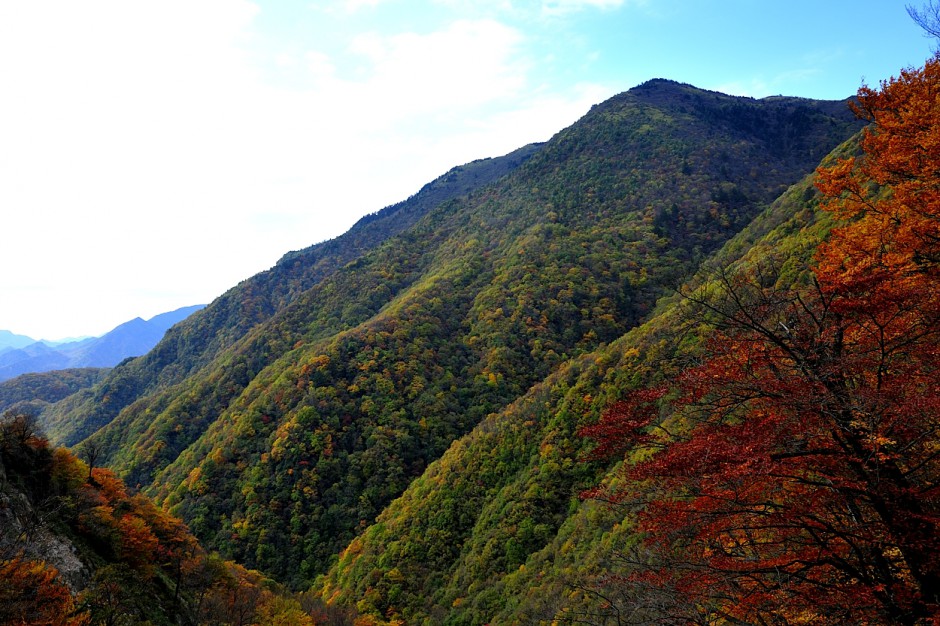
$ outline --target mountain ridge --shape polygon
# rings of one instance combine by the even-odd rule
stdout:
[[[0,383],[23,374],[44,372],[61,369],[89,368],[110,368],[128,358],[143,355],[157,344],[169,328],[205,306],[192,305],[157,315],[146,321],[138,317],[123,323],[99,337],[90,337],[68,342],[52,342],[32,340],[21,347],[0,352]]]
[[[492,415],[459,440],[345,549],[337,563],[313,585],[321,597],[340,604],[356,604],[361,611],[378,619],[411,623],[535,623],[593,618],[615,622],[617,609],[603,590],[605,578],[617,565],[617,551],[635,540],[629,523],[630,507],[617,508],[580,496],[585,490],[616,476],[608,464],[589,460],[590,443],[577,436],[578,428],[593,421],[627,390],[663,381],[678,374],[683,360],[694,359],[695,345],[708,331],[702,320],[689,314],[690,302],[673,295],[663,299],[650,319],[608,345],[565,364],[527,391],[517,402]],[[832,226],[832,217],[815,212],[818,198],[811,175],[788,190],[717,253],[686,288],[697,289],[714,271],[774,258],[782,262],[781,281],[794,281],[807,266],[813,250]],[[853,150],[853,141],[838,150]]]
[[[8,330],[0,330],[0,355],[7,349],[13,349],[25,347],[36,341],[30,337],[23,335],[19,335]]]
[[[649,316],[660,299],[820,161],[825,154],[860,127],[844,103],[783,99],[755,102],[675,84],[652,83],[603,102],[497,179],[428,208],[408,228],[344,250],[341,242],[289,254],[269,272],[250,279],[171,332],[148,356],[118,368],[92,390],[57,404],[46,425],[52,434],[73,445],[91,436],[123,476],[184,517],[208,545],[299,586],[326,571],[338,552],[453,443],[489,415],[511,405],[557,368],[615,340]],[[228,310],[248,313],[237,330],[224,324]],[[230,335],[207,351],[210,327]]]
[[[67,445],[75,444],[115,418],[119,412],[143,394],[178,384],[189,374],[207,366],[223,352],[290,301],[328,275],[354,260],[356,256],[379,245],[393,234],[402,231],[440,202],[460,197],[523,163],[539,149],[539,144],[531,144],[500,157],[477,160],[452,168],[407,199],[361,219],[344,235],[300,250],[286,253],[274,267],[243,281],[215,300],[203,311],[173,330],[142,360],[126,365],[118,376],[96,390],[83,391],[58,408],[46,421],[46,428],[53,439]],[[71,425],[67,414],[82,413],[91,417]],[[159,371],[160,376],[146,380],[150,368]],[[100,402],[107,395],[110,402]]]

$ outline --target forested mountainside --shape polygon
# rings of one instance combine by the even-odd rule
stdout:
[[[408,228],[427,212],[444,201],[464,195],[501,177],[527,160],[540,146],[535,144],[514,151],[502,157],[479,160],[457,167],[426,185],[412,197],[361,219],[344,235],[299,251],[288,252],[274,268],[247,279],[221,296],[202,311],[172,329],[156,347],[142,358],[123,365],[102,385],[74,396],[43,417],[44,428],[53,440],[66,445],[77,443],[111,420],[122,410],[139,397],[179,382],[189,374],[209,365],[217,355],[313,285],[394,235]]]
[[[339,561],[313,586],[322,597],[338,604],[349,604],[378,621],[426,624],[632,623],[626,616],[654,619],[655,612],[643,613],[645,599],[622,595],[612,578],[629,570],[629,548],[640,539],[633,524],[634,505],[611,508],[604,499],[584,498],[583,494],[600,483],[618,483],[617,463],[590,457],[596,443],[582,436],[579,430],[596,422],[604,410],[630,390],[674,380],[682,367],[700,357],[704,340],[713,331],[710,322],[686,300],[676,295],[663,300],[648,320],[608,345],[563,364],[514,403],[484,419],[472,432],[461,438],[345,549]],[[831,217],[818,212],[819,197],[810,175],[790,189],[703,264],[699,271],[681,289],[689,294],[717,279],[718,273],[773,262],[779,285],[791,284],[805,276],[812,253],[831,227]],[[857,144],[848,142],[836,154],[852,154]]]
[[[95,458],[86,449],[82,456],[92,462],[90,466],[64,448],[52,448],[37,429],[34,416],[10,411],[0,417],[0,623],[13,625],[72,626],[134,624],[170,625],[197,624],[237,624],[313,626],[344,615],[342,609],[330,610],[314,599],[293,595],[262,575],[205,552],[181,521],[154,506],[148,498],[132,494],[111,471],[93,465]]]
[[[92,386],[103,378],[107,372],[108,368],[73,368],[48,372],[24,374],[12,379],[0,382],[0,414],[9,410],[37,415],[41,414],[51,405],[64,399],[81,390]]]
[[[47,423],[53,434],[73,444],[88,435],[119,474],[183,517],[206,546],[300,588],[334,564],[338,553],[458,439],[491,415],[519,405],[528,389],[555,371],[569,371],[600,346],[613,342],[650,315],[658,299],[668,294],[784,191],[815,168],[823,156],[861,126],[844,103],[782,98],[759,100],[731,97],[657,79],[597,106],[501,179],[435,206],[402,229],[338,259],[317,246],[244,283],[177,328],[149,356],[116,369],[88,395],[61,403]],[[552,534],[537,517],[510,561],[493,560],[495,568],[517,562]],[[546,492],[547,511],[567,510],[571,494]]]
[[[810,178],[794,186],[704,265],[678,296],[662,301],[649,321],[599,350],[568,361],[517,401],[461,438],[345,549],[339,562],[313,587],[332,603],[355,605],[366,623],[482,624],[559,623],[616,624],[932,624],[940,617],[940,477],[937,364],[940,347],[940,195],[938,157],[940,58],[920,70],[909,69],[877,90],[862,88],[858,112],[873,125],[858,139],[846,143]]]

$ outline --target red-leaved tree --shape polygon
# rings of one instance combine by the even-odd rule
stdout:
[[[766,276],[719,274],[708,297],[696,298],[717,324],[702,365],[686,370],[674,387],[644,391],[612,407],[584,433],[598,441],[598,455],[630,455],[624,485],[606,497],[643,505],[637,522],[654,557],[625,578],[629,584],[671,591],[682,611],[662,607],[646,617],[665,623],[940,623],[940,370],[940,57],[872,89],[860,89],[857,112],[871,123],[862,141],[863,155],[820,170],[818,187],[828,197],[827,206],[847,221],[818,252],[812,288],[788,291],[774,289]]]

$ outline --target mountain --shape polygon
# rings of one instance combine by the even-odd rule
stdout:
[[[435,181],[448,191],[422,203],[429,190],[361,222],[343,237],[285,256],[276,267],[244,282],[175,328],[147,356],[116,367],[102,382],[55,405],[43,418],[50,436],[70,445],[86,440],[100,447],[116,472],[181,516],[208,546],[299,588],[330,571],[325,589],[378,616],[407,610],[436,624],[438,611],[470,624],[495,614],[498,592],[487,583],[499,572],[510,574],[553,539],[569,513],[579,512],[573,490],[601,470],[574,462],[573,424],[614,394],[595,387],[606,376],[624,376],[612,369],[624,339],[658,311],[656,303],[680,285],[861,126],[844,103],[778,97],[761,100],[734,97],[656,79],[596,106],[574,126],[505,163],[489,180],[469,178],[479,163],[454,171],[469,182]],[[406,524],[429,531],[424,541],[367,543],[404,500],[416,502],[449,477],[455,462],[475,469],[454,479],[467,482],[469,497],[444,493],[433,510],[415,507]],[[811,220],[812,189],[805,187],[789,207]],[[478,440],[488,459],[483,467],[457,451]],[[371,567],[349,565],[365,549],[381,553]],[[541,466],[543,456],[548,464],[535,475],[519,473],[521,464]],[[477,524],[493,524],[499,532],[467,535]],[[432,589],[460,589],[465,595],[426,596]],[[477,561],[455,569],[455,551]],[[583,371],[596,367],[590,384],[577,385]],[[383,569],[400,559],[417,570]]]
[[[173,326],[189,317],[189,316],[205,307],[205,305],[191,305],[193,306],[183,307],[172,311],[159,314],[147,320],[147,324],[152,328],[164,333]]]
[[[305,606],[272,581],[204,551],[180,521],[155,507],[151,501],[133,494],[108,469],[88,465],[64,448],[52,448],[38,433],[30,416],[9,413],[0,420],[0,623],[81,626],[87,624],[151,624],[155,626],[244,623],[313,626],[311,614],[319,604],[308,599]],[[316,613],[318,624],[343,612],[324,609]]]
[[[43,341],[30,343],[18,349],[11,349],[0,353],[0,382],[22,374],[72,368],[111,368],[125,359],[145,354],[159,342],[169,328],[205,306],[195,305],[158,315],[146,321],[139,318],[126,322],[100,337],[53,344]]]
[[[616,507],[581,495],[598,484],[618,480],[616,465],[591,459],[592,442],[578,435],[580,427],[594,423],[602,412],[627,391],[676,378],[685,363],[695,362],[710,328],[692,309],[690,301],[674,296],[663,299],[649,319],[606,346],[565,363],[503,410],[490,415],[452,446],[346,547],[338,561],[313,586],[319,595],[338,604],[351,604],[367,615],[412,624],[618,623],[618,616],[630,614],[642,622],[641,599],[617,594],[617,584],[609,579],[629,566],[629,548],[637,542],[631,505]],[[798,279],[805,271],[813,251],[831,227],[831,218],[816,212],[818,197],[811,175],[797,183],[712,256],[681,290],[692,293],[722,269],[749,266],[772,259],[785,264],[778,271],[784,284]]]
[[[140,396],[177,384],[190,374],[207,367],[221,353],[300,294],[324,278],[399,233],[413,226],[417,220],[441,203],[461,197],[500,178],[529,159],[541,146],[533,144],[514,151],[502,157],[479,160],[454,168],[425,186],[410,198],[362,218],[343,236],[297,251],[289,252],[272,268],[244,281],[221,296],[203,311],[170,330],[154,350],[142,358],[126,364],[100,387],[77,394],[44,419],[47,432],[55,440],[68,445],[78,442],[115,418],[119,412]]]
[[[37,415],[41,414],[50,405],[60,401],[81,389],[87,388],[100,381],[107,372],[107,368],[84,368],[80,369],[65,369],[39,373],[27,373],[0,383],[0,414],[10,410]]]
[[[28,367],[26,363],[33,363],[39,371],[59,368],[67,366],[68,358],[57,350],[41,342],[35,342],[20,348],[7,350],[0,354],[0,379],[6,379],[12,377],[9,373],[16,375],[20,373],[19,368]],[[24,371],[32,371],[28,369]]]
[[[57,348],[70,354],[70,363],[76,367],[110,367],[129,357],[145,354],[157,344],[171,327],[187,318],[194,313],[204,308],[204,305],[193,305],[157,315],[145,321],[139,318],[126,322],[99,338],[85,342],[73,349],[65,346]]]
[[[71,364],[77,367],[107,364],[112,367],[125,358],[144,354],[157,344],[165,333],[165,329],[157,327],[140,318],[135,318],[116,327],[101,337],[86,341],[79,345],[71,345],[59,346],[59,350],[69,355]]]
[[[8,349],[22,348],[37,341],[27,336],[15,334],[7,330],[0,330],[0,354],[2,354]]]

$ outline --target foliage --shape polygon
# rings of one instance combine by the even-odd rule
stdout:
[[[603,572],[611,544],[631,538],[616,516],[575,496],[605,474],[607,462],[578,463],[585,445],[575,431],[626,388],[667,377],[700,339],[681,340],[673,333],[688,322],[670,313],[634,328],[668,306],[656,303],[697,268],[857,127],[840,104],[781,98],[762,101],[734,98],[664,81],[653,81],[601,105],[491,186],[466,184],[474,167],[457,173],[461,192],[431,206],[408,205],[366,221],[348,236],[285,257],[275,268],[242,284],[172,331],[152,353],[119,367],[95,388],[59,403],[46,422],[60,441],[91,443],[131,486],[139,485],[183,518],[207,545],[298,588],[328,571],[318,583],[322,614],[346,620],[355,606],[364,622],[472,623],[549,620],[568,605],[590,602],[570,589]],[[813,218],[814,195],[801,186],[738,238],[730,255],[747,263],[746,251],[771,230],[779,235],[762,244],[801,254],[810,247],[800,229]],[[151,578],[177,580],[189,607],[236,606],[239,597],[263,606],[263,594],[237,594],[239,575],[210,558]],[[119,516],[115,522],[135,532],[129,553],[153,546],[144,526]],[[112,578],[123,574],[99,569],[103,612]],[[136,607],[138,593],[131,588],[118,605]]]
[[[225,381],[211,380],[219,403],[231,400],[230,384],[242,388],[247,380],[258,372],[256,359],[244,359],[244,349],[233,354],[233,346],[259,325],[325,279],[362,255],[377,248],[390,238],[409,229],[426,213],[440,204],[465,195],[499,178],[524,163],[539,147],[532,144],[499,158],[478,160],[455,168],[425,186],[411,198],[363,218],[344,235],[301,250],[288,253],[272,268],[248,279],[231,289],[203,310],[171,329],[160,343],[144,357],[120,364],[103,383],[55,406],[44,418],[44,426],[54,442],[73,446],[109,423],[138,399],[144,399],[151,411],[160,412],[172,398],[189,392],[192,385],[177,386],[189,376],[206,369],[233,369]]]
[[[68,588],[57,580],[58,571],[44,562],[25,559],[17,556],[9,559],[0,560],[0,621],[4,624],[29,624],[39,626],[76,626],[88,623],[86,614],[76,613],[73,598]]]
[[[340,550],[457,438],[489,414],[507,405],[563,361],[616,338],[649,312],[662,294],[778,193],[787,176],[815,164],[813,149],[767,151],[763,130],[802,111],[803,124],[788,131],[795,135],[823,128],[822,141],[849,130],[815,104],[801,102],[745,103],[670,84],[661,88],[690,96],[690,107],[654,105],[646,99],[663,96],[660,87],[646,89],[600,108],[547,145],[505,180],[468,198],[438,206],[409,229],[322,280],[249,335],[220,366],[199,372],[168,394],[133,404],[99,436],[120,471],[183,517],[209,546],[299,586],[325,571]],[[657,232],[654,215],[662,204],[679,207],[682,230]],[[535,524],[509,562],[545,540],[549,527]],[[740,163],[772,162],[776,175],[753,179]],[[695,98],[702,100],[708,120],[697,118]],[[728,154],[727,162],[711,158],[719,148]],[[731,122],[750,114],[751,125]]]
[[[314,587],[322,596],[337,605],[351,604],[376,617],[394,616],[408,623],[536,623],[602,613],[605,573],[619,566],[618,553],[636,539],[622,511],[608,509],[591,501],[580,502],[576,496],[606,472],[606,463],[580,461],[587,451],[576,430],[599,416],[601,410],[626,389],[670,378],[697,349],[691,338],[709,332],[684,312],[687,304],[673,298],[659,307],[659,314],[610,345],[566,363],[510,406],[489,418],[455,444],[382,513],[374,524],[348,546],[337,563]],[[783,270],[803,266],[829,225],[816,220],[811,180],[796,185],[720,251],[708,264],[748,266],[770,250],[789,256]],[[634,599],[625,600],[625,612]]]
[[[0,474],[3,478],[0,493],[4,511],[0,533],[0,623],[67,625],[145,623],[158,624],[313,624],[311,616],[295,600],[258,574],[204,552],[182,522],[157,508],[144,495],[132,495],[111,471],[100,468],[89,469],[64,448],[51,449],[39,431],[34,417],[25,414],[7,413],[0,424]],[[84,561],[84,576],[63,577],[50,560],[56,558],[46,545],[73,545]]]
[[[338,553],[453,442],[491,413],[504,408],[565,361],[615,339],[648,315],[660,298],[793,181],[817,163],[820,154],[853,131],[852,123],[831,104],[783,99],[761,102],[731,98],[660,80],[598,107],[496,184],[442,204],[358,258],[325,274],[205,366],[165,391],[130,402],[115,388],[125,409],[94,437],[119,473],[183,517],[207,545],[297,587],[328,569]],[[520,533],[505,563],[515,564],[549,537],[567,505],[557,501],[546,517]],[[254,282],[239,291],[242,306],[268,310],[269,290],[286,288]],[[153,387],[135,375],[127,379],[130,398]],[[118,370],[98,390],[122,379]],[[766,176],[752,176],[752,167],[764,167]],[[287,259],[300,272],[301,256]]]
[[[940,619],[940,565],[937,526],[940,519],[936,357],[940,348],[940,285],[937,266],[937,143],[940,138],[936,95],[940,84],[940,59],[932,59],[922,70],[908,70],[876,89],[860,89],[858,111],[873,124],[862,139],[863,156],[820,169],[820,188],[830,197],[826,205],[848,220],[818,252],[814,290],[781,290],[759,272],[720,276],[718,293],[696,299],[718,320],[718,330],[701,365],[687,369],[676,385],[637,393],[608,410],[600,422],[584,431],[600,441],[598,454],[630,454],[623,485],[601,491],[616,501],[644,503],[638,522],[655,559],[650,565],[637,558],[625,584],[665,591],[667,607],[653,619],[662,623],[762,622],[927,623]]]
[[[101,380],[109,370],[97,368],[81,368],[75,369],[58,370],[49,372],[24,374],[12,379],[0,382],[0,411],[14,410],[31,412],[38,415],[51,404],[58,402],[82,389],[90,387]]]

